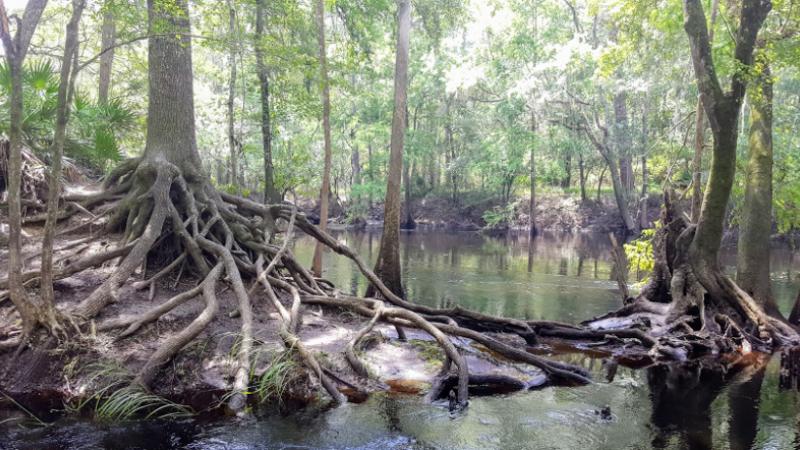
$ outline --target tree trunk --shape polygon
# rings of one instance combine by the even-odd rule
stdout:
[[[648,175],[647,157],[648,145],[648,136],[649,132],[648,128],[647,107],[645,106],[642,116],[642,143],[641,147],[642,151],[641,161],[642,175],[642,184],[640,204],[640,214],[639,218],[640,225],[640,229],[647,229],[650,225],[648,215]]]
[[[98,72],[98,100],[102,105],[108,101],[111,83],[112,66],[114,57],[114,48],[116,37],[116,25],[111,2],[108,0],[104,6],[102,26],[101,27],[101,51],[108,49],[100,57],[100,62]]]
[[[374,164],[373,155],[372,142],[370,141],[367,146],[368,152],[368,161],[367,161],[369,169],[367,174],[371,185],[374,184],[375,179],[374,172]],[[372,209],[373,203],[372,189],[370,188],[368,191],[368,195],[367,204],[369,209]]]
[[[227,4],[229,16],[228,41],[229,50],[228,61],[230,73],[228,83],[227,116],[227,130],[229,146],[230,164],[232,179],[232,184],[236,193],[240,192],[240,184],[244,180],[240,179],[238,163],[239,158],[237,149],[238,144],[235,132],[235,122],[234,111],[236,92],[235,88],[236,84],[237,74],[236,56],[237,52],[237,40],[235,27],[236,25],[236,13],[232,1],[228,0]]]
[[[694,70],[704,107],[714,138],[714,143],[709,177],[696,227],[688,227],[678,240],[680,244],[676,260],[683,259],[688,263],[687,274],[695,277],[704,291],[693,303],[708,314],[723,311],[729,321],[738,322],[738,327],[757,334],[759,339],[777,345],[795,345],[800,339],[796,330],[768,315],[756,301],[723,273],[718,259],[727,207],[735,177],[739,114],[746,90],[748,68],[753,65],[753,54],[758,33],[771,9],[771,2],[763,0],[744,0],[740,11],[739,26],[736,32],[734,54],[737,66],[743,68],[732,74],[729,91],[723,91],[715,70],[704,12],[700,0],[684,0],[685,30],[689,39]],[[673,295],[686,290],[678,291],[673,287]],[[758,345],[758,341],[752,341],[749,345]]]
[[[410,162],[408,164],[404,164],[403,173],[403,184],[405,188],[405,206],[406,218],[401,224],[401,229],[411,230],[416,229],[416,223],[413,217],[412,196],[412,185],[411,181],[413,168]]]
[[[51,154],[52,158],[49,176],[46,220],[43,233],[41,261],[41,278],[40,287],[41,297],[38,320],[52,330],[60,327],[56,319],[55,300],[53,285],[53,247],[57,217],[59,208],[58,204],[61,190],[62,162],[67,123],[69,118],[71,100],[76,76],[77,56],[79,23],[85,4],[85,0],[72,0],[72,15],[66,27],[64,51],[60,73],[60,80],[57,97],[55,130]]]
[[[710,174],[697,223],[697,230],[692,243],[692,250],[695,269],[718,268],[718,253],[721,243],[724,220],[736,170],[736,153],[738,134],[738,118],[746,86],[743,73],[737,73],[732,80],[730,93],[724,93],[717,78],[712,59],[709,36],[702,7],[698,0],[684,0],[685,28],[690,40],[695,71],[704,106],[714,137],[714,142]],[[770,3],[762,0],[745,0],[742,8],[735,55],[739,63],[745,66],[751,65],[757,34],[771,7]]]
[[[353,195],[353,187],[361,184],[361,166],[359,149],[355,141],[355,128],[351,130],[351,140],[352,144],[351,161],[352,178],[351,183],[351,202],[353,206],[361,207],[361,196]]]
[[[21,254],[21,194],[23,101],[22,82],[22,66],[32,37],[47,2],[46,0],[28,0],[22,19],[18,22],[16,34],[11,36],[5,4],[0,1],[0,33],[9,67],[11,87],[9,118],[9,150],[7,195],[8,199],[9,239],[8,245],[9,251],[8,271],[9,275],[9,296],[20,316],[23,326],[23,334],[28,335],[36,325],[36,308],[27,295],[21,280],[23,265]]]
[[[324,142],[324,165],[320,195],[320,228],[325,232],[327,225],[330,190],[330,179],[332,151],[331,146],[330,113],[330,99],[325,42],[324,0],[317,0],[315,9],[318,33],[318,43],[322,98],[322,111]],[[315,249],[312,266],[313,273],[322,276],[322,254],[324,247],[322,243],[318,242]]]
[[[703,104],[701,95],[698,95],[698,99],[696,108],[695,127],[694,155],[692,163],[692,203],[691,214],[692,220],[697,221],[699,217],[702,200],[702,160],[705,141],[705,129]],[[713,0],[711,13],[709,33],[709,43],[713,43],[714,27],[716,20],[718,10],[719,0]]]
[[[272,138],[271,127],[269,71],[264,60],[263,40],[265,23],[265,0],[256,0],[256,7],[255,52],[260,91],[261,107],[261,121],[265,190],[264,194],[266,203],[279,203],[282,199],[276,188],[274,180],[274,168],[272,158]]]
[[[586,185],[588,174],[585,173],[585,169],[583,156],[581,152],[579,155],[579,173],[580,189],[581,201],[584,202],[587,200]]]
[[[770,235],[772,227],[772,175],[773,157],[772,134],[772,108],[773,88],[769,66],[765,65],[762,74],[756,79],[750,95],[749,157],[745,179],[745,195],[742,213],[737,256],[737,283],[772,315],[780,315],[772,295],[770,277]]]
[[[572,158],[571,154],[567,153],[564,157],[564,166],[565,174],[561,181],[560,185],[564,189],[568,189],[571,185]]]
[[[628,206],[627,198],[625,194],[626,190],[617,165],[615,161],[610,158],[606,158],[612,184],[613,191],[615,199],[625,231],[628,233],[632,233],[636,231],[636,225],[635,225]]]
[[[621,194],[626,203],[634,189],[633,173],[631,159],[631,141],[630,132],[628,124],[627,101],[627,93],[623,91],[618,93],[614,98],[615,128],[614,136],[615,142],[616,154],[619,160],[618,162]],[[613,181],[614,170],[611,171]]]
[[[411,7],[410,0],[397,0],[398,9],[397,18],[398,23],[394,91],[394,109],[392,123],[389,170],[387,177],[387,189],[384,206],[384,223],[378,259],[376,265],[375,272],[391,291],[399,296],[404,297],[405,292],[402,284],[399,247],[400,211],[400,195],[403,160],[404,138],[406,125],[405,115],[407,99],[407,86],[410,30],[411,24]],[[375,287],[371,284],[367,290],[367,296],[372,296],[375,292]]]
[[[536,138],[537,124],[535,112],[531,111],[531,118],[530,127],[532,135],[532,140],[530,148],[530,189],[529,212],[529,234],[532,238],[537,233],[536,226],[536,172],[535,156]]]
[[[601,198],[601,193],[602,187],[604,180],[605,174],[607,170],[607,167],[603,167],[600,174],[598,178],[598,181],[596,195],[596,201],[600,202]]]
[[[156,162],[164,160],[177,166],[189,183],[204,179],[204,175],[196,141],[194,114],[192,58],[190,31],[187,0],[148,0],[148,9],[151,36],[148,41],[149,95],[147,129],[144,160]],[[171,30],[175,30],[175,35],[168,35],[158,31],[164,24],[169,24]],[[179,10],[176,15],[175,8]]]

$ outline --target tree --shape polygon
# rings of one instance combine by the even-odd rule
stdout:
[[[750,102],[750,124],[748,146],[748,157],[745,180],[745,194],[740,223],[739,241],[737,251],[737,283],[770,314],[780,318],[780,313],[772,295],[770,272],[770,237],[772,229],[772,168],[773,164],[772,117],[773,84],[771,70],[762,52],[758,69],[759,73],[748,95]]]
[[[255,39],[254,47],[256,60],[256,69],[259,82],[261,110],[261,124],[265,189],[264,193],[265,203],[276,203],[281,201],[282,197],[276,188],[275,183],[272,148],[271,112],[270,105],[270,90],[269,71],[264,59],[264,49],[265,7],[264,0],[256,0],[256,16]]]
[[[235,192],[239,192],[241,180],[240,180],[238,163],[239,157],[239,142],[236,136],[235,129],[235,121],[234,110],[236,94],[237,68],[236,58],[238,49],[236,31],[236,11],[231,0],[227,0],[227,4],[229,17],[228,36],[228,43],[229,49],[228,62],[230,73],[228,83],[228,98],[226,103],[227,109],[227,129],[229,148],[229,157],[232,182]]]
[[[56,121],[51,155],[52,159],[49,177],[46,219],[42,241],[41,272],[41,303],[38,320],[52,331],[61,328],[56,319],[55,298],[53,284],[53,248],[61,187],[63,153],[66,136],[66,130],[77,72],[77,56],[79,24],[85,5],[85,0],[72,0],[72,14],[66,28],[64,51],[60,76],[60,80],[56,110]]]
[[[589,120],[583,112],[580,113],[580,118],[577,125],[571,125],[567,124],[567,126],[582,130],[606,163],[611,180],[615,200],[624,228],[627,233],[635,233],[637,228],[629,209],[625,186],[620,171],[620,166],[618,162],[622,158],[618,158],[617,145],[611,142],[611,137],[608,127],[602,124],[597,112],[595,110],[594,117],[594,126],[591,125]],[[617,103],[618,95],[615,99],[615,107]],[[584,105],[579,106],[581,109]],[[597,127],[597,131],[593,130]]]
[[[375,272],[389,289],[401,298],[405,294],[402,282],[399,245],[401,192],[401,180],[403,161],[403,150],[406,125],[407,82],[408,76],[409,41],[411,21],[411,9],[410,0],[397,0],[397,36],[394,87],[394,104],[390,148],[390,158],[386,194],[384,204],[384,225]],[[375,295],[375,287],[370,284],[366,296]]]
[[[22,319],[24,336],[28,336],[41,320],[39,302],[31,299],[26,294],[22,278],[23,262],[21,258],[21,193],[23,100],[22,83],[22,67],[32,38],[47,2],[46,0],[31,0],[27,3],[22,19],[17,22],[17,29],[12,35],[4,1],[0,0],[0,34],[9,68],[11,85],[9,141],[8,178],[9,254],[8,280],[9,296]]]
[[[709,121],[714,140],[710,174],[695,230],[689,229],[687,233],[694,232],[688,251],[688,259],[694,274],[716,307],[729,306],[740,314],[744,323],[761,327],[777,341],[796,338],[797,334],[777,321],[766,317],[761,307],[726,276],[721,271],[718,258],[727,206],[733,184],[736,167],[736,154],[738,134],[738,119],[747,84],[747,72],[743,69],[752,67],[755,46],[758,33],[772,6],[770,0],[742,0],[739,26],[736,32],[734,55],[739,67],[731,78],[729,91],[723,91],[714,66],[711,50],[710,39],[702,6],[699,0],[684,0],[685,30],[689,37],[693,65],[705,112]]]
[[[100,103],[107,103],[111,84],[112,65],[113,65],[116,36],[116,24],[114,14],[112,0],[107,0],[103,7],[103,16],[101,28],[101,48],[104,52],[100,57],[100,65],[98,71],[98,99]]]
[[[694,155],[692,163],[692,199],[691,216],[695,221],[699,217],[702,200],[702,170],[703,152],[705,144],[705,124],[702,97],[702,93],[698,97],[695,113],[695,124]],[[713,0],[711,8],[710,24],[709,29],[709,43],[713,43],[714,31],[719,5],[719,0]]]
[[[328,76],[325,40],[325,15],[324,0],[317,0],[315,9],[318,35],[320,78],[324,143],[324,164],[320,194],[320,227],[324,232],[327,226],[330,191],[330,178],[332,154],[331,141],[330,110],[330,89]],[[315,248],[312,266],[313,273],[322,276],[322,260],[323,244],[318,242]]]

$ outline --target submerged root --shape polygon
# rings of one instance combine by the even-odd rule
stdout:
[[[770,352],[777,347],[800,343],[798,332],[788,324],[767,314],[761,306],[717,267],[708,267],[694,252],[693,244],[695,225],[687,222],[677,205],[672,202],[670,193],[666,193],[661,220],[665,225],[657,231],[653,242],[655,265],[651,280],[638,296],[620,309],[582,323],[598,334],[614,335],[625,338],[618,333],[622,331],[639,340],[654,356],[680,360],[711,353],[721,354],[733,351],[745,353],[755,350]],[[635,327],[637,336],[620,329]]]

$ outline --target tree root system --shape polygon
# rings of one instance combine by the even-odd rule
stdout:
[[[279,341],[316,380],[335,404],[347,401],[342,391],[358,385],[319,360],[300,338],[303,308],[313,305],[351,312],[367,321],[346,346],[343,355],[355,375],[366,382],[372,375],[368,364],[359,355],[362,342],[379,323],[425,332],[442,351],[446,359],[428,398],[434,400],[452,393],[451,404],[460,410],[468,404],[469,386],[496,385],[507,391],[526,389],[525,382],[504,376],[489,376],[471,373],[467,359],[456,344],[467,342],[508,363],[532,366],[544,373],[549,384],[574,385],[591,383],[589,373],[583,368],[544,357],[500,337],[509,334],[531,346],[560,342],[587,349],[598,347],[645,353],[656,359],[683,360],[704,355],[766,351],[798,341],[797,333],[789,326],[763,313],[756,303],[719,272],[692,266],[687,244],[694,229],[667,199],[655,244],[656,267],[650,284],[619,310],[578,325],[497,317],[457,307],[439,310],[395,296],[352,250],[310,222],[291,205],[265,205],[218,191],[204,177],[193,175],[164,160],[133,159],[120,165],[104,180],[103,189],[93,194],[65,196],[65,204],[76,204],[71,210],[89,213],[92,222],[104,227],[91,238],[96,241],[119,236],[116,246],[76,257],[74,248],[83,249],[91,241],[82,239],[58,248],[53,278],[59,280],[102,265],[116,264],[106,278],[77,304],[58,305],[62,315],[84,333],[110,333],[116,342],[131,339],[181,305],[197,301],[203,308],[188,324],[166,336],[134,376],[133,383],[146,388],[152,386],[162,369],[200,336],[219,315],[221,289],[231,290],[239,328],[226,407],[235,414],[245,413],[254,367],[254,323],[267,308],[277,313]],[[310,236],[334,252],[352,261],[383,299],[343,295],[332,283],[314,276],[295,259],[287,245],[296,229]],[[118,294],[125,284],[147,291],[151,304],[164,280],[177,273],[175,286],[181,278],[198,281],[135,316],[100,317],[109,305],[126,301]],[[21,337],[8,333],[0,336],[0,352],[15,349]],[[22,273],[27,287],[36,286],[41,275],[40,269]],[[132,280],[139,269],[143,279]],[[7,280],[0,280],[0,289],[7,286]]]

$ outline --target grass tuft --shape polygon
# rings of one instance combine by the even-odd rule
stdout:
[[[140,418],[149,419],[172,419],[188,417],[195,413],[191,408],[171,401],[147,391],[144,387],[132,383],[134,376],[121,366],[110,362],[99,362],[89,365],[83,372],[87,375],[84,380],[87,385],[97,386],[92,395],[73,404],[66,405],[66,410],[75,413],[91,410],[96,420],[107,422],[122,422]]]

